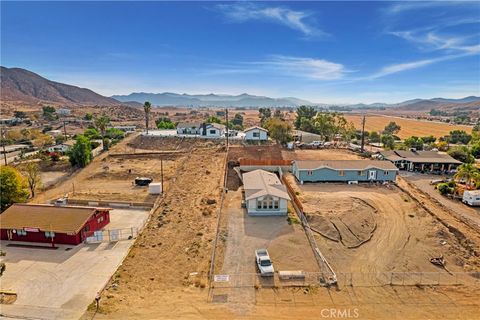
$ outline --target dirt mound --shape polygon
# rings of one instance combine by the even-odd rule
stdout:
[[[318,211],[308,215],[309,223],[313,230],[331,240],[335,241],[339,241],[345,246],[349,248],[355,248],[360,246],[371,238],[376,228],[375,214],[376,210],[373,206],[358,198],[349,197],[347,198],[340,198],[327,210],[322,210],[320,205]]]

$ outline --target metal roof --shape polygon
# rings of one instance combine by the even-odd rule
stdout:
[[[244,132],[250,131],[256,129],[263,131],[268,132],[268,130],[264,128],[257,126],[252,126],[254,127],[250,127],[244,130]]]
[[[365,170],[375,168],[383,170],[399,170],[393,163],[389,161],[369,160],[306,160],[304,161],[295,161],[296,166],[300,170],[314,170],[324,168],[328,168],[336,170]]]
[[[453,158],[449,155],[445,153],[440,153],[433,151],[426,151],[418,150],[420,151],[400,150],[392,150],[388,151],[384,151],[380,152],[385,158],[391,161],[395,161],[404,160],[415,163],[441,163],[458,164],[463,163]]]

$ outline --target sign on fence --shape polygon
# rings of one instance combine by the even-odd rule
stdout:
[[[230,280],[230,276],[228,275],[214,275],[214,281],[217,282],[228,282]]]

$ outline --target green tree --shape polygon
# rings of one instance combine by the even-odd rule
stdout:
[[[86,113],[84,117],[85,120],[92,120],[93,118],[93,114],[91,113]]]
[[[74,166],[85,167],[89,163],[90,163],[92,159],[91,148],[91,144],[89,139],[83,135],[78,135],[76,141],[69,153],[68,152],[70,163]]]
[[[423,139],[415,136],[412,136],[406,139],[405,139],[404,143],[407,147],[412,148],[414,148],[418,150],[423,150],[423,147],[424,143]]]
[[[102,137],[99,131],[95,128],[89,128],[85,130],[83,134],[85,136],[90,140],[92,140],[101,139]]]
[[[425,144],[430,144],[435,143],[436,139],[437,138],[432,135],[428,136],[426,136],[421,138]]]
[[[279,143],[284,144],[292,140],[292,128],[290,124],[283,120],[278,118],[271,118],[265,121],[264,127],[269,131],[270,138],[271,137]]]
[[[476,186],[480,181],[480,172],[473,164],[469,163],[464,163],[458,167],[457,173],[455,175],[455,179],[460,180],[464,180],[468,186]]]
[[[465,146],[460,146],[462,147],[451,148],[448,152],[449,155],[455,159],[462,162],[467,163],[472,163],[476,160],[475,159],[470,152],[470,150]]]
[[[319,113],[319,111],[313,120],[314,132],[318,134],[325,140],[330,140],[335,133],[336,129],[335,128],[335,118],[334,120],[335,115],[332,113],[324,112]]]
[[[25,202],[29,194],[27,184],[25,180],[19,172],[14,168],[10,166],[2,166],[0,169],[0,208],[2,212],[12,204],[20,202]]]
[[[108,146],[105,142],[105,136],[107,127],[110,123],[110,118],[106,116],[101,116],[94,119],[94,123],[97,129],[99,130],[102,137],[103,146],[103,150],[108,150]]]
[[[259,114],[260,120],[262,125],[265,125],[264,124],[267,120],[271,118],[272,114],[271,109],[269,108],[259,108]]]
[[[296,118],[294,124],[295,128],[301,130],[302,122],[305,123],[306,121],[310,121],[314,118],[317,113],[317,112],[314,107],[308,106],[301,106],[297,108],[296,113]]]
[[[393,135],[389,134],[383,134],[381,137],[381,141],[384,147],[388,149],[394,149],[394,145],[395,141]]]
[[[380,142],[380,136],[377,131],[374,131],[370,132],[370,133],[368,137],[369,142],[373,143],[377,143]]]
[[[14,111],[14,117],[16,118],[23,119],[27,118],[27,114],[25,112],[21,111]]]
[[[108,128],[106,132],[106,138],[112,139],[114,140],[118,140],[123,139],[125,134],[122,130],[115,128]]]
[[[244,119],[242,115],[240,113],[236,113],[234,116],[233,120],[232,121],[232,125],[237,126],[243,127],[243,123]]]
[[[144,104],[145,119],[146,127],[146,133],[148,136],[149,123],[149,119],[152,107],[150,102],[146,101]]]
[[[42,109],[42,114],[43,118],[50,121],[54,120],[58,118],[55,108],[50,106],[43,106]]]
[[[384,129],[383,134],[388,135],[392,135],[396,134],[400,131],[401,127],[393,121],[391,121]]]
[[[478,142],[472,146],[471,151],[472,156],[473,156],[478,159],[480,158],[480,141]]]
[[[35,192],[37,188],[41,183],[40,169],[39,168],[38,164],[34,162],[27,162],[27,163],[21,166],[20,168],[22,173],[26,179],[27,182],[30,190],[31,196],[33,199],[35,196]]]
[[[221,119],[215,116],[209,116],[206,120],[207,123],[216,123],[221,124],[222,120],[221,122]]]
[[[472,138],[472,136],[463,130],[454,130],[450,132],[449,137],[449,142],[453,144],[459,144],[457,143],[465,144],[465,145],[469,143]]]

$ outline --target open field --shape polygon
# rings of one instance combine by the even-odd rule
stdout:
[[[401,129],[397,135],[403,139],[412,136],[427,136],[432,135],[438,138],[446,135],[453,130],[464,130],[470,133],[473,127],[460,125],[452,125],[445,123],[402,118],[389,116],[375,115],[367,115],[366,117],[365,130],[370,131],[382,131],[389,122],[393,121],[400,125]],[[345,114],[346,119],[353,122],[357,129],[361,129],[362,125],[362,115],[357,115]]]

